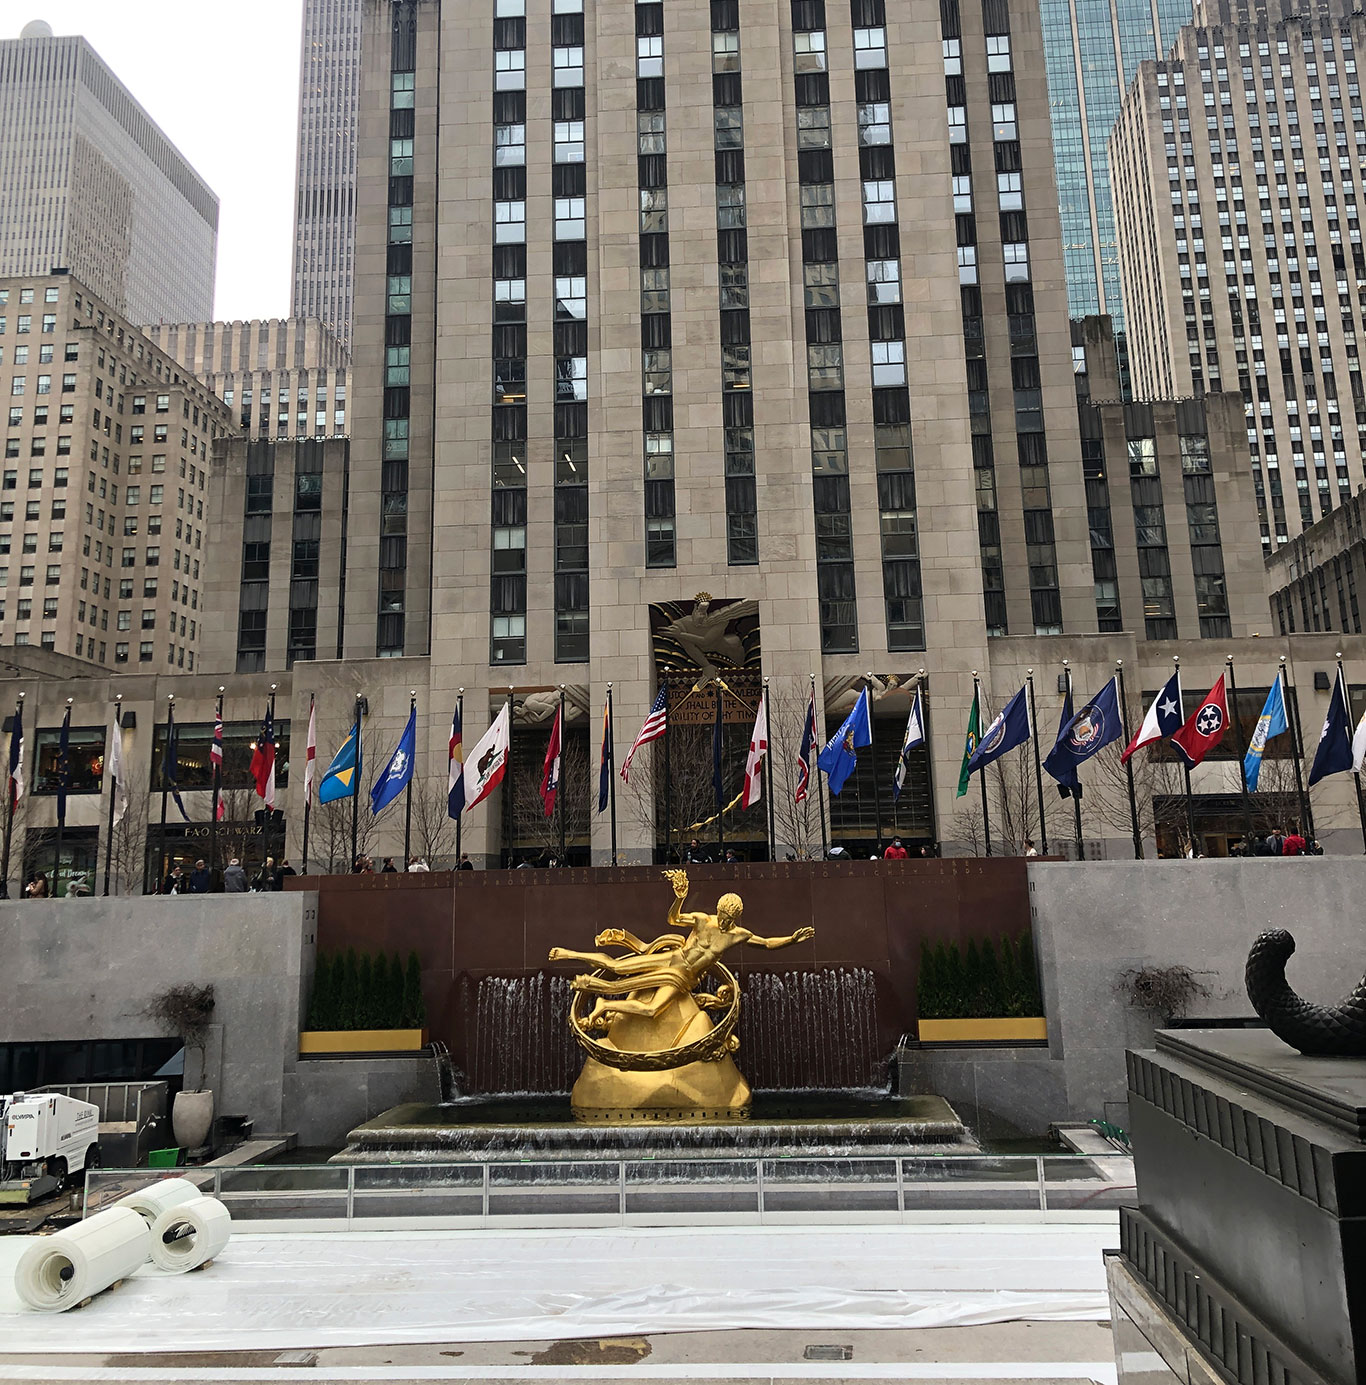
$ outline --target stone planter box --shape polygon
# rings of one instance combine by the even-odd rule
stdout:
[[[380,1053],[414,1051],[424,1048],[428,1041],[427,1029],[395,1029],[391,1030],[308,1031],[301,1031],[299,1038],[299,1051],[300,1055],[325,1054]]]
[[[918,1036],[921,1043],[953,1043],[1000,1044],[1004,1045],[1047,1041],[1046,1018],[1040,1017],[935,1019],[922,1019],[918,1021]]]

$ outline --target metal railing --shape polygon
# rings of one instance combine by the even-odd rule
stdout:
[[[483,1227],[744,1224],[894,1223],[935,1220],[1087,1221],[1112,1218],[1117,1207],[1135,1197],[1132,1157],[1053,1154],[875,1157],[791,1157],[354,1164],[268,1165],[159,1171],[103,1169],[91,1172],[86,1185],[86,1215],[161,1176],[184,1176],[224,1203],[242,1229],[375,1229],[421,1221],[432,1226]]]

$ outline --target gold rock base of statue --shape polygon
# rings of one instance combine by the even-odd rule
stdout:
[[[589,1055],[571,1093],[571,1106],[577,1118],[586,1122],[689,1122],[745,1119],[751,1102],[751,1089],[725,1047],[718,1058],[650,1070],[616,1067],[615,1062],[629,1063],[694,1045],[717,1032],[705,1011],[688,995],[681,997],[655,1017],[623,1015],[612,1023],[609,1036],[595,1040],[591,1049],[607,1061]]]
[[[618,954],[551,948],[549,960],[585,962],[595,970],[576,977],[568,1021],[576,1040],[589,1056],[570,1096],[575,1116],[587,1122],[687,1122],[743,1119],[748,1113],[752,1091],[734,1063],[740,995],[737,979],[720,960],[731,947],[748,942],[771,950],[811,939],[815,930],[806,926],[785,937],[761,938],[741,926],[742,900],[735,894],[722,895],[715,914],[680,912],[689,889],[685,871],[665,871],[675,895],[667,926],[688,928],[687,934],[668,932],[648,943],[619,928],[598,933],[594,945],[624,949]],[[711,993],[697,990],[709,975],[714,979]]]

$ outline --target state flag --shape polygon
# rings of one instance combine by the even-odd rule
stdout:
[[[546,819],[553,817],[560,782],[561,764],[561,710],[557,708],[548,743],[543,766],[543,773],[540,789]]]
[[[410,707],[410,715],[396,747],[371,790],[372,814],[379,814],[407,787],[413,777],[416,746],[416,705]]]
[[[458,819],[464,807],[465,795],[463,738],[461,708],[458,702],[453,714],[448,747],[448,818]]]
[[[1227,728],[1228,714],[1224,675],[1221,675],[1199,707],[1170,739],[1188,768],[1193,768],[1200,764],[1210,751],[1219,744]]]
[[[871,744],[871,714],[869,694],[865,687],[847,718],[821,751],[817,759],[818,767],[826,773],[830,793],[838,795],[857,766],[857,750]]]
[[[968,762],[968,772],[972,773],[984,768],[1010,750],[1026,743],[1032,734],[1028,707],[1026,686],[1022,686],[987,728]]]
[[[1076,767],[1095,755],[1105,746],[1118,740],[1122,733],[1117,682],[1113,676],[1102,690],[1061,726],[1054,746],[1043,763],[1043,768],[1074,795],[1080,797],[1081,789]]]
[[[1353,768],[1352,734],[1347,705],[1345,682],[1340,666],[1308,779],[1310,788],[1321,779],[1330,775],[1345,772]]]
[[[816,710],[815,695],[813,686],[806,715],[801,742],[797,758],[798,777],[794,794],[794,802],[799,804],[805,801],[808,795],[810,779],[810,767],[816,739]]]
[[[484,735],[473,748],[467,765],[472,769],[473,779],[468,796],[467,813],[484,800],[503,779],[508,763],[510,744],[510,720],[509,705],[505,703]]]
[[[913,699],[904,734],[894,780],[893,793],[894,801],[898,800],[909,773],[910,751],[926,743],[923,718],[922,693],[918,687]]]
[[[1248,791],[1253,792],[1257,791],[1266,742],[1285,732],[1288,727],[1281,674],[1277,673],[1253,732],[1244,760],[1244,770]]]
[[[767,697],[761,696],[747,756],[742,806],[747,809],[759,802],[763,794],[763,778],[767,761],[768,746]]]
[[[1148,708],[1141,726],[1121,755],[1121,763],[1126,764],[1137,750],[1150,743],[1172,737],[1181,727],[1184,717],[1179,669],[1172,675]]]

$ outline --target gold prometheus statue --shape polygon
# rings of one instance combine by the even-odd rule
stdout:
[[[588,1057],[570,1098],[576,1114],[585,1119],[691,1120],[744,1117],[750,1105],[750,1088],[733,1062],[741,996],[738,981],[721,959],[730,948],[746,943],[774,950],[814,938],[814,928],[803,926],[787,937],[759,938],[740,925],[743,903],[736,893],[722,895],[714,913],[681,911],[690,889],[685,870],[663,872],[675,891],[666,926],[689,929],[686,935],[670,931],[647,943],[621,928],[598,933],[594,945],[626,949],[621,955],[553,948],[549,960],[589,963],[596,970],[576,977],[568,1024]],[[712,991],[699,990],[710,972],[718,979]]]

